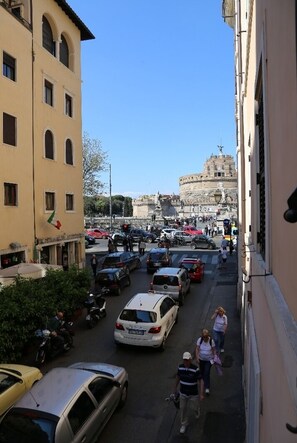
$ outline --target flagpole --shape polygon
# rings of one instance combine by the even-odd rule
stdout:
[[[112,192],[111,175],[111,164],[109,164],[109,182],[110,198],[109,202],[110,210],[110,234],[112,230]]]

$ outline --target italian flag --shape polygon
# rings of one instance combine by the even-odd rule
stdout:
[[[48,223],[53,225],[55,228],[60,229],[61,225],[62,226],[60,221],[55,219],[55,209],[52,214],[50,216],[47,221]]]

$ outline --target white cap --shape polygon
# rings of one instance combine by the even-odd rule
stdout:
[[[183,359],[186,360],[192,359],[192,356],[190,352],[185,352],[183,355]]]

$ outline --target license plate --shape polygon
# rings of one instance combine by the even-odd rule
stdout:
[[[144,330],[129,329],[129,334],[138,335],[144,335]]]
[[[156,265],[155,266],[157,267],[161,265],[162,264],[158,262],[154,264]]]

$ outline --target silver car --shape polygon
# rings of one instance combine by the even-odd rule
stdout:
[[[0,441],[4,443],[28,442],[43,443],[95,443],[100,433],[117,407],[122,407],[127,398],[128,382],[128,375],[124,368],[102,363],[81,362],[74,364],[67,368],[56,368],[51,370],[9,410],[0,424]]]

